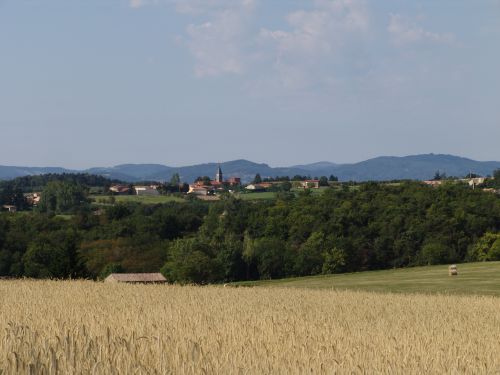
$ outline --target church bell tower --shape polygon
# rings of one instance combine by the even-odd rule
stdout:
[[[216,174],[215,181],[221,183],[223,182],[223,174],[219,163],[217,172]]]

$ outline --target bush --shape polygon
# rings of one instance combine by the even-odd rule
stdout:
[[[123,267],[118,263],[108,263],[103,269],[99,275],[99,279],[103,280],[104,279],[108,276],[113,273],[123,273],[124,271]]]
[[[451,250],[448,246],[442,243],[438,242],[429,242],[422,247],[421,258],[422,256],[422,264],[426,264],[431,265],[446,263],[450,260],[451,256],[450,257]]]

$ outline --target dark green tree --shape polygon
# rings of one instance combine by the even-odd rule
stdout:
[[[52,181],[48,183],[42,193],[42,197],[38,207],[39,211],[51,214],[73,213],[85,207],[88,207],[88,203],[87,194],[85,188],[75,183],[69,182]]]
[[[319,186],[329,186],[328,179],[326,176],[321,176],[319,179]]]

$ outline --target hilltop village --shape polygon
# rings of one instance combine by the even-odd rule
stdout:
[[[269,198],[280,192],[296,192],[310,190],[319,192],[327,188],[354,188],[363,184],[358,182],[339,182],[335,175],[315,177],[297,175],[292,177],[285,176],[269,177],[262,177],[257,173],[252,181],[242,182],[242,178],[235,176],[225,177],[219,164],[213,179],[207,176],[200,176],[191,184],[181,182],[181,178],[176,172],[169,182],[143,182],[138,184],[116,183],[111,183],[103,177],[95,176],[91,178],[102,178],[104,182],[84,193],[98,203],[114,203],[114,196],[130,197],[135,196],[139,199],[143,196],[152,198],[163,196],[192,197],[204,200],[219,200],[222,194],[234,194],[252,199]],[[5,196],[2,200],[0,210],[11,212],[38,207],[42,201],[42,189],[35,191],[23,185],[18,192],[4,188],[2,192]],[[436,188],[445,184],[462,184],[467,185],[472,189],[478,189],[489,193],[500,194],[495,177],[484,177],[472,174],[464,178],[447,177],[436,172],[435,178],[429,180],[421,181],[422,184]],[[380,184],[395,185],[403,181],[380,182]],[[86,174],[74,175],[62,175],[63,176],[79,176],[90,177]],[[60,179],[59,175],[44,175],[50,177]],[[44,178],[44,176],[39,176],[30,178]]]
[[[158,183],[134,185],[118,184],[112,186],[108,189],[112,194],[121,195],[155,196],[160,195],[165,192],[176,193],[181,193],[209,200],[221,193],[249,193],[287,191],[294,189],[318,189],[338,183],[338,179],[334,176],[327,177],[311,178],[307,176],[281,177],[272,178],[268,177],[262,178],[258,173],[250,183],[244,184],[240,177],[232,176],[226,179],[219,164],[213,179],[207,176],[199,177],[191,184],[181,183],[179,175],[174,175],[169,183],[158,184]]]
[[[168,189],[171,192],[178,192],[210,200],[222,193],[259,193],[296,190],[319,189],[334,186],[340,186],[341,184],[336,177],[332,175],[328,177],[324,176],[311,178],[310,176],[276,177],[261,177],[258,173],[251,182],[244,184],[240,177],[232,176],[225,180],[223,172],[219,164],[213,180],[207,176],[199,177],[191,184],[180,183],[180,176],[174,175]],[[493,179],[490,177],[483,177],[472,174],[465,178],[446,178],[446,176],[437,174],[432,180],[421,181],[423,184],[434,187],[440,186],[446,183],[460,183],[469,185],[473,189],[480,188],[484,191],[494,193],[500,193],[497,189],[486,187],[488,181]],[[147,185],[115,185],[110,187],[109,192],[120,195],[126,194],[145,195],[161,195],[165,188],[165,184],[151,184]],[[352,185],[357,183],[349,183]]]

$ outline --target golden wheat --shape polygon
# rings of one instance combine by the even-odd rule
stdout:
[[[368,373],[500,373],[500,299],[492,297],[466,297],[407,295],[385,295],[361,292],[318,291],[301,289],[228,288],[216,287],[184,287],[161,285],[131,285],[96,283],[89,281],[5,281],[0,283],[0,374],[243,374]]]

